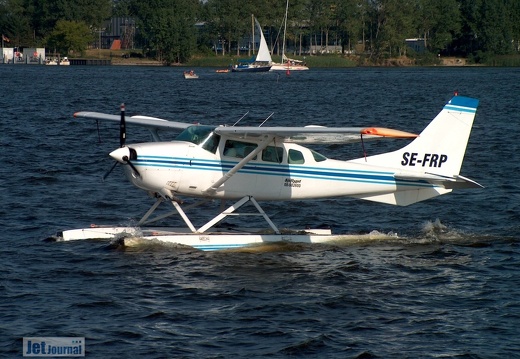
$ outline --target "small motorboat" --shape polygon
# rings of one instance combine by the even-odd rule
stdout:
[[[184,78],[187,79],[197,79],[200,77],[192,70],[188,71],[184,71]]]

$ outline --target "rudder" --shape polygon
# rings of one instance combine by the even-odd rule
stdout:
[[[399,168],[407,172],[426,172],[444,176],[454,176],[459,174],[461,168],[479,100],[472,98],[460,96],[454,96],[444,107],[441,111],[420,134],[416,139],[401,149],[388,153],[368,157],[362,161],[371,165]]]

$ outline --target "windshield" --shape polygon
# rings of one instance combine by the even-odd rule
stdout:
[[[219,143],[220,137],[213,132],[215,128],[214,126],[195,125],[187,128],[176,137],[176,141],[183,141],[190,142],[199,146],[201,143],[203,148],[213,153],[215,153]]]
[[[212,133],[215,127],[211,126],[195,125],[187,128],[176,137],[176,141],[185,141],[193,143],[197,145],[201,143]]]

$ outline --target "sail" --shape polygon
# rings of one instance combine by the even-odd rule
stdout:
[[[271,63],[272,59],[261,27],[257,19],[255,17],[255,22],[257,26],[260,31],[260,44],[257,56],[256,57],[256,61],[259,62],[266,62]]]

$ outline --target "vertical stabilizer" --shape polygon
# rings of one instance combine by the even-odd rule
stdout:
[[[471,180],[459,175],[479,100],[460,96],[455,96],[446,104],[442,110],[419,135],[419,136],[406,146],[396,151],[354,160],[352,162],[386,168],[393,173],[396,186],[394,190],[373,195],[358,195],[354,197],[372,201],[404,206],[448,193],[457,188],[479,188],[483,186]]]
[[[355,161],[362,161],[368,164],[395,168],[399,168],[406,172],[413,172],[428,173],[443,176],[457,176],[460,171],[479,101],[473,98],[458,96],[454,96],[444,107],[441,111],[420,134],[416,139],[406,146],[396,151],[380,155],[370,156],[365,159],[360,159]]]

